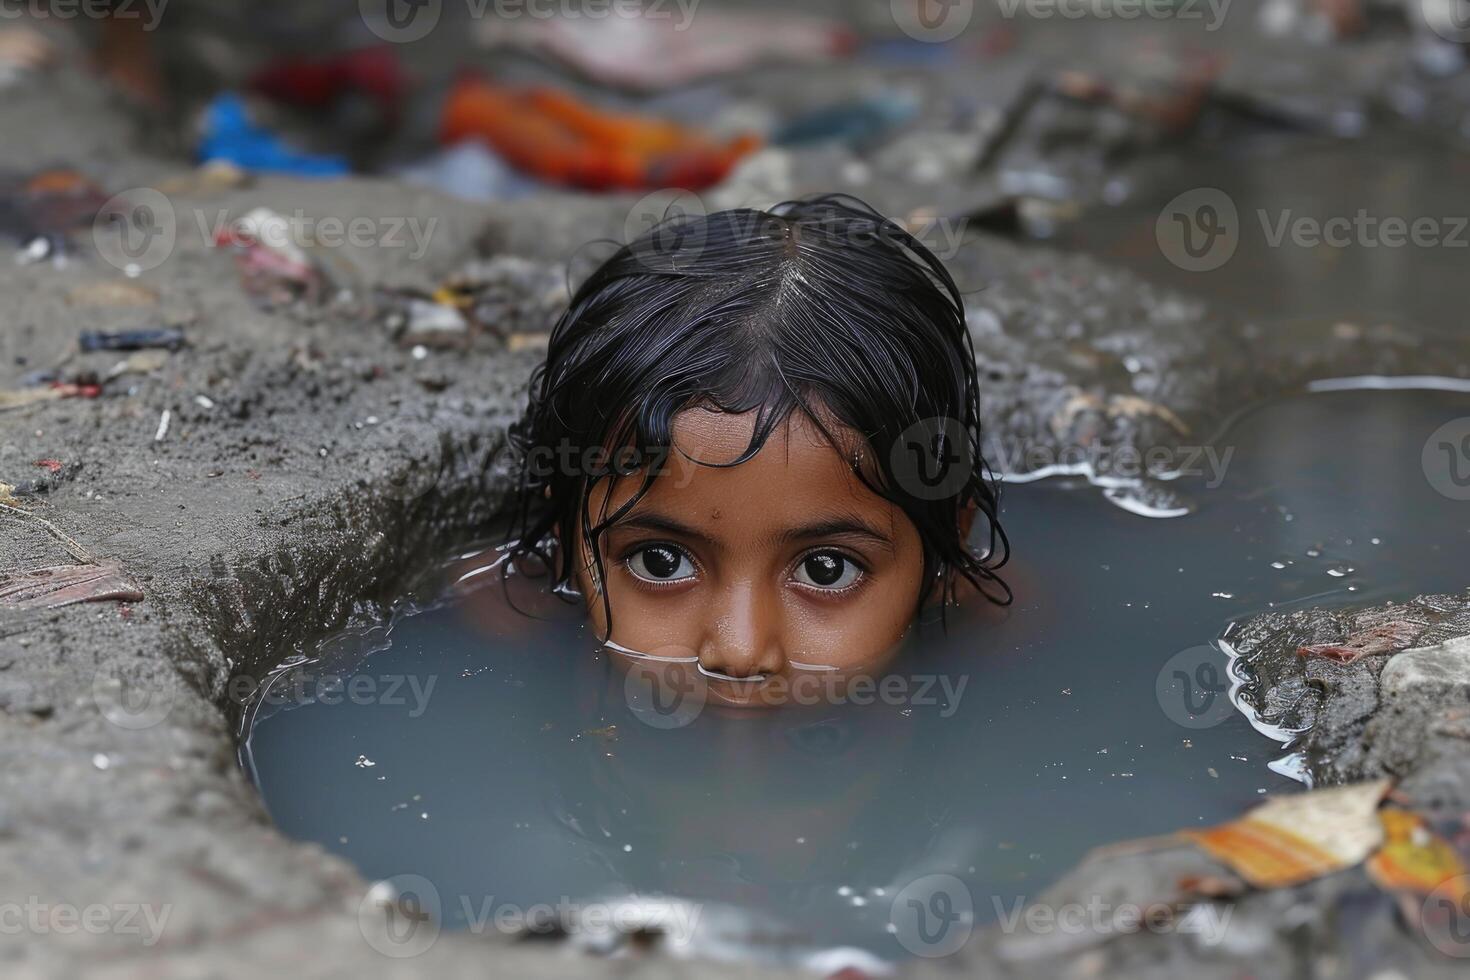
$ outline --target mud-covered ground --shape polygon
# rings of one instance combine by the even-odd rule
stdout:
[[[169,260],[131,280],[98,254],[84,228],[64,261],[0,262],[0,391],[21,391],[32,372],[97,373],[101,392],[0,409],[0,481],[14,486],[18,510],[0,511],[0,571],[75,564],[77,547],[99,562],[115,561],[143,600],[0,613],[0,897],[40,916],[41,927],[0,928],[0,967],[8,977],[202,977],[284,972],[299,976],[583,975],[722,976],[773,972],[659,957],[569,963],[562,948],[447,934],[420,957],[395,962],[366,942],[357,912],[368,885],[344,861],[278,835],[236,764],[232,730],[242,691],[316,635],[375,613],[419,563],[486,528],[506,491],[504,437],[578,251],[589,240],[623,237],[636,199],[545,194],[504,205],[470,204],[390,181],[269,179],[223,190],[203,186],[97,83],[79,69],[11,87],[0,100],[0,171],[20,174],[59,164],[78,166],[109,190],[163,188],[178,224]],[[961,283],[983,283],[968,312],[986,387],[986,420],[1009,460],[1055,460],[1070,445],[1173,445],[1206,438],[1241,406],[1323,377],[1371,373],[1470,377],[1470,342],[1390,324],[1361,330],[1328,323],[1264,332],[1247,318],[1080,255],[1067,255],[977,226],[952,262]],[[1391,773],[1419,807],[1450,814],[1470,806],[1465,648],[1439,643],[1470,632],[1467,597],[1405,598],[1391,609],[1267,615],[1240,626],[1231,640],[1252,671],[1268,719],[1309,730],[1300,745],[1322,785]],[[1297,888],[1239,895],[1226,942],[1209,947],[1181,932],[1066,936],[1062,942],[986,931],[955,957],[903,969],[914,976],[1235,976],[1366,975],[1380,966],[1410,977],[1453,973],[1367,893],[1363,872],[1355,868]],[[1237,31],[1220,98],[1318,128],[1359,112],[1366,121],[1413,75],[1405,32],[1346,50],[1288,39],[1269,46]],[[318,301],[262,311],[242,287],[233,258],[200,230],[260,206],[320,218],[437,222],[422,255],[413,244],[313,250],[330,284]],[[888,172],[860,174],[814,152],[750,165],[708,198],[716,206],[846,185],[896,214],[929,205],[960,214],[1001,193],[974,180],[949,204],[958,179],[917,188],[898,150]],[[458,273],[500,306],[504,329],[481,332],[465,349],[416,351],[396,337],[388,290],[429,290]],[[1106,894],[1116,902],[1171,901],[1182,877],[1228,873],[1200,851],[1177,843],[1098,857],[1041,899]],[[82,331],[162,327],[182,329],[187,345],[134,361],[128,353],[74,351]],[[1345,641],[1387,622],[1398,624],[1390,647],[1346,667],[1295,655],[1299,645]],[[999,76],[953,72],[943,79],[1003,108],[1019,89]],[[842,72],[787,70],[748,84],[798,91],[843,85]],[[1454,115],[1453,83],[1418,83],[1426,128]],[[1062,46],[1104,68],[1120,57],[1077,31]],[[56,910],[102,908],[108,929],[67,928]],[[922,156],[949,137],[921,120],[909,148]],[[1073,164],[1080,183],[1097,174],[1085,137]]]

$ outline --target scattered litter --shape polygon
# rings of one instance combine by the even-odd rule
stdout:
[[[63,469],[64,465],[60,460],[49,458],[33,461],[34,466],[48,470],[53,475],[58,473]]]
[[[1425,629],[1423,625],[1409,621],[1395,621],[1367,628],[1351,635],[1339,643],[1304,645],[1297,648],[1297,655],[1303,657],[1320,657],[1345,664],[1353,663],[1364,657],[1399,652],[1409,647]]]
[[[739,159],[760,146],[760,138],[747,134],[720,141],[670,121],[610,113],[583,103],[568,93],[546,87],[510,88],[467,76],[457,84],[445,103],[440,135],[446,145],[469,139],[483,139],[517,169],[551,182],[592,190],[640,189],[677,187],[699,190],[721,181]]]
[[[170,328],[150,329],[106,332],[102,331],[83,332],[79,337],[78,345],[82,352],[106,351],[136,351],[152,349],[163,349],[175,351],[185,346],[186,341],[182,331]]]
[[[157,305],[160,296],[157,291],[141,284],[123,280],[107,280],[75,286],[66,293],[66,301],[69,305],[84,307],[149,307]]]
[[[43,35],[31,29],[22,27],[0,30],[0,89],[10,86],[24,76],[44,69],[55,62],[57,55],[55,46]]]
[[[406,311],[398,317],[397,339],[401,346],[422,346],[439,349],[464,347],[468,342],[470,334],[469,323],[459,309],[453,306],[430,300],[413,298],[409,300]]]
[[[166,437],[169,430],[172,415],[171,410],[165,409],[161,415],[154,439],[155,442],[162,442]]]
[[[196,405],[206,410],[212,410],[216,407],[216,403],[208,397],[202,394],[196,396],[194,400]]]
[[[210,160],[190,172],[163,179],[155,187],[160,193],[170,196],[204,196],[249,186],[252,181],[250,174],[239,166],[227,160]]]
[[[100,395],[100,385],[88,384],[53,382],[47,386],[13,391],[0,390],[0,412],[24,407],[43,402],[75,397],[94,398]]]
[[[507,348],[511,353],[528,352],[544,352],[549,346],[550,336],[549,332],[511,334],[507,339]]]
[[[701,11],[697,17],[523,18],[480,18],[476,40],[488,47],[509,46],[524,48],[555,58],[600,83],[643,91],[674,89],[713,75],[727,73],[768,61],[823,61],[844,55],[856,48],[857,35],[844,24],[782,10],[745,13]]]
[[[398,172],[399,178],[412,185],[430,187],[466,200],[485,202],[517,199],[533,192],[540,186],[538,182],[523,175],[480,140],[468,139]]]
[[[869,146],[893,129],[912,119],[918,111],[919,103],[911,94],[882,92],[868,98],[825,107],[799,116],[784,123],[772,134],[771,141],[776,146],[796,146],[830,142],[840,142],[856,148]]]
[[[255,74],[250,83],[252,88],[278,102],[313,110],[327,110],[347,96],[360,95],[374,103],[385,118],[395,119],[408,83],[394,49],[385,44],[328,55],[322,58],[283,57],[269,64]]]
[[[304,177],[334,177],[346,175],[350,169],[345,159],[339,156],[315,154],[290,148],[273,133],[251,121],[244,101],[236,94],[226,93],[217,97],[206,110],[202,123],[203,137],[197,153],[201,162],[225,161],[252,173],[278,173]]]
[[[18,260],[23,264],[65,254],[66,235],[75,230],[90,227],[109,196],[100,186],[75,169],[58,168],[40,171],[24,177],[0,174],[0,235],[16,241],[24,250]]]
[[[160,369],[167,363],[169,355],[167,351],[147,350],[135,353],[114,365],[109,371],[106,377],[111,380],[130,374],[149,375]]]
[[[79,603],[102,601],[135,602],[144,600],[144,593],[122,571],[116,561],[106,561],[92,564],[48,567],[9,573],[0,573],[0,607],[52,609]]]
[[[217,233],[215,245],[232,248],[244,289],[261,306],[268,308],[286,305],[299,299],[311,303],[319,302],[326,292],[326,281],[319,268],[293,239],[290,220],[269,208],[261,207],[253,210]]]
[[[1278,888],[1303,882],[1358,864],[1381,844],[1385,834],[1375,812],[1392,780],[1380,780],[1271,798],[1235,821],[1204,830],[1185,829],[1180,833],[1240,875],[1258,888]]]

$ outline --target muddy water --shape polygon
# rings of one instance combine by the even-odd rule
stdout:
[[[750,939],[759,954],[794,959],[799,951],[851,945],[888,959],[937,950],[975,923],[1004,918],[1097,844],[1228,819],[1261,797],[1297,785],[1267,767],[1280,750],[1227,701],[1227,660],[1214,643],[1234,620],[1268,608],[1366,602],[1463,587],[1467,522],[1449,464],[1427,440],[1444,423],[1470,414],[1470,394],[1439,391],[1349,391],[1298,396],[1248,412],[1212,447],[1222,466],[1176,481],[1198,509],[1168,521],[1129,514],[1092,488],[1048,481],[1006,487],[1003,516],[1014,543],[1015,606],[921,626],[886,695],[733,717],[651,703],[597,647],[572,609],[539,621],[509,610],[489,574],[470,574],[439,604],[406,607],[390,626],[335,638],[314,660],[280,673],[252,713],[242,755],[282,830],[346,856],[371,879],[411,874],[431,882],[446,927],[490,930],[539,902],[553,906],[633,893],[681,896],[702,912],[695,944],[717,953]],[[932,911],[953,910],[953,929],[918,931],[908,900],[917,894]],[[487,565],[489,557],[470,555],[453,562],[452,579]],[[690,919],[670,926],[685,939]]]

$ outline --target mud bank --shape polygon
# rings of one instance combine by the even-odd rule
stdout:
[[[506,492],[505,433],[537,355],[483,334],[464,352],[417,352],[397,342],[373,296],[382,287],[430,288],[452,273],[505,254],[530,262],[497,267],[506,318],[528,334],[549,325],[548,289],[577,245],[623,234],[633,200],[546,197],[508,207],[476,206],[387,183],[265,181],[241,190],[168,196],[181,228],[172,258],[134,280],[157,296],[130,310],[88,305],[77,289],[124,278],[81,237],[66,265],[0,263],[7,327],[0,335],[0,387],[62,360],[82,330],[168,325],[183,328],[189,343],[148,370],[109,381],[101,397],[54,400],[0,413],[0,477],[22,489],[22,504],[100,560],[116,560],[146,598],[0,617],[0,896],[40,908],[140,907],[167,918],[155,934],[56,928],[0,936],[0,961],[7,976],[191,977],[285,970],[300,976],[567,975],[569,952],[496,938],[445,934],[422,956],[394,963],[366,941],[357,915],[368,886],[345,862],[277,834],[235,762],[233,723],[239,704],[232,678],[258,678],[321,633],[376,614],[415,565],[485,529]],[[978,235],[954,262],[961,284],[976,289],[970,312],[996,452],[1020,471],[1042,469],[1081,445],[1089,459],[1116,459],[1118,447],[1175,449],[1209,439],[1236,409],[1320,378],[1367,374],[1470,376],[1470,341],[1417,336],[1406,327],[1324,323],[1269,330],[1092,260]],[[1234,642],[1259,675],[1261,702],[1286,724],[1315,722],[1303,748],[1323,784],[1391,772],[1450,806],[1467,804],[1462,719],[1443,710],[1466,701],[1459,646],[1338,666],[1296,658],[1296,645],[1342,641],[1384,612],[1268,615],[1243,626]],[[914,976],[964,971],[987,975],[1146,976],[1326,973],[1364,950],[1390,951],[1412,976],[1450,975],[1382,912],[1355,917],[1355,899],[1368,887],[1356,869],[1298,888],[1240,897],[1226,943],[1208,947],[1183,934],[1085,935],[1046,945],[991,929],[953,960],[911,967]],[[429,251],[339,248],[325,257],[335,288],[320,306],[268,313],[250,303],[230,258],[197,230],[223,212],[232,219],[257,206],[321,217],[437,220]],[[0,155],[15,170],[107,153],[111,186],[159,186],[181,167],[148,155],[93,89],[62,83],[0,104],[0,132],[68,132],[73,144],[7,146]],[[1182,846],[1096,859],[1056,886],[1043,901],[1103,893],[1122,901],[1162,901],[1183,875],[1221,872],[1207,856]],[[67,547],[41,523],[4,513],[0,568],[68,564]],[[1470,631],[1465,598],[1420,599],[1391,612],[1424,627],[1410,642],[1446,640]],[[636,963],[641,977],[778,975],[761,968],[678,961],[652,953]],[[125,355],[92,353],[69,360],[106,376]],[[576,963],[578,975],[625,975],[627,960]],[[78,126],[38,127],[35,120],[65,117]]]

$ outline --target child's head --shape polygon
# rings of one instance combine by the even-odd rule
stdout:
[[[808,668],[863,668],[892,652],[926,599],[950,600],[963,579],[1003,601],[1009,596],[994,572],[1007,555],[980,449],[976,369],[958,288],[937,258],[895,224],[850,200],[824,197],[760,211],[738,210],[669,222],[619,250],[582,285],[553,331],[545,363],[532,378],[529,409],[513,433],[524,460],[512,552],[543,554],[558,583],[579,589],[604,640],[639,653],[695,659],[706,674],[748,679]],[[977,514],[989,543],[978,556],[966,542]]]

